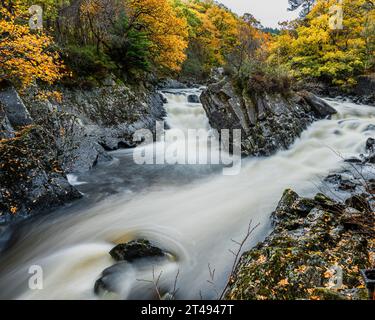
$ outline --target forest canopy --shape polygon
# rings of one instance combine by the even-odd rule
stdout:
[[[70,76],[96,84],[110,74],[126,81],[153,76],[159,77],[172,76],[200,79],[206,79],[213,68],[224,67],[227,73],[235,76],[248,78],[253,74],[273,72],[305,80],[317,80],[345,87],[355,84],[357,75],[374,71],[374,37],[375,33],[374,0],[342,0],[342,28],[332,29],[329,25],[337,13],[337,0],[289,0],[289,10],[301,10],[301,16],[297,20],[280,24],[280,30],[266,28],[250,13],[240,16],[217,2],[208,0],[1,0],[0,19],[0,80],[8,80],[19,87],[26,87],[37,80],[49,83],[63,80]],[[29,7],[36,4],[43,8],[42,28],[32,30],[29,25],[30,14]]]

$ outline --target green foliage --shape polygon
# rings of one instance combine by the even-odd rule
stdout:
[[[374,57],[375,53],[375,7],[367,0],[344,0],[342,4],[343,15],[342,28],[334,28],[330,25],[333,15],[330,10],[337,1],[333,0],[324,1],[320,0],[302,22],[294,24],[291,29],[286,29],[276,38],[271,50],[270,62],[276,65],[282,64],[290,68],[295,76],[302,80],[317,80],[340,86],[344,88],[353,86],[356,82],[356,77],[364,73],[373,71],[375,67]]]
[[[70,45],[65,47],[63,51],[63,57],[66,64],[71,70],[73,72],[73,76],[85,79],[100,80],[106,77],[110,73],[116,69],[116,66],[106,54],[100,51],[98,51],[96,47],[87,45],[87,46]]]
[[[133,29],[129,29],[128,19],[124,13],[120,19],[116,22],[112,31],[112,36],[109,45],[109,47],[106,51],[108,55],[116,64],[120,65],[122,70],[126,73],[132,73],[138,70],[145,71],[149,71],[151,66],[150,55],[150,48],[152,44],[145,32]]]
[[[240,73],[234,76],[236,86],[240,91],[244,91],[251,95],[255,93],[279,93],[287,96],[290,91],[292,83],[292,78],[288,69],[282,66],[278,67],[273,66],[267,63],[260,63],[258,60],[251,63],[246,63]]]

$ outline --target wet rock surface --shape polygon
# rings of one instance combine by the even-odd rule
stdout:
[[[67,172],[80,172],[89,170],[98,163],[112,160],[106,152],[125,147],[135,147],[139,142],[133,140],[134,133],[140,129],[147,129],[155,133],[155,123],[164,119],[166,115],[163,105],[163,96],[152,88],[147,88],[142,85],[130,88],[124,85],[113,85],[88,90],[70,89],[63,88],[60,90],[63,96],[62,102],[37,102],[33,97],[33,92],[24,98],[27,106],[36,122],[49,127],[58,133],[62,126],[65,131],[65,136],[62,140],[61,146],[64,157],[62,165]]]
[[[210,85],[206,91],[204,91],[201,97],[201,101],[210,121],[210,125],[215,129],[219,131],[223,129],[240,129],[242,132],[242,150],[244,155],[265,156],[269,156],[279,150],[288,148],[302,132],[315,120],[327,118],[336,113],[336,111],[321,99],[312,94],[307,92],[293,93],[286,95],[279,94],[257,93],[252,94],[238,93],[232,82],[224,78],[223,80],[215,84]]]
[[[198,95],[188,95],[188,97],[187,98],[189,103],[193,103],[196,104],[200,103],[200,97],[199,99]]]
[[[357,84],[353,88],[344,91],[337,87],[323,83],[304,83],[296,86],[302,88],[303,88],[312,92],[320,96],[324,96],[334,98],[338,100],[348,100],[354,103],[375,106],[375,74],[371,74],[369,75],[362,75],[357,78]]]
[[[35,212],[43,212],[54,208],[67,202],[81,197],[81,194],[73,187],[68,182],[60,166],[57,158],[56,149],[53,138],[44,131],[43,128],[34,125],[26,127],[16,133],[15,137],[0,142],[0,223],[6,223],[12,220],[24,218]]]
[[[326,180],[326,192],[317,194],[314,198],[303,198],[291,189],[285,191],[272,217],[275,229],[267,239],[243,255],[232,278],[230,287],[226,294],[227,299],[289,299],[324,299],[329,300],[352,299],[367,299],[367,294],[360,271],[362,269],[370,269],[375,267],[375,204],[374,200],[375,188],[374,182],[375,168],[368,160],[372,158],[372,153],[363,156],[363,163],[347,165],[342,171],[329,175]],[[339,192],[340,196],[335,199],[328,197],[328,193],[334,195]]]
[[[165,114],[162,97],[154,88],[141,85],[132,88],[111,83],[103,87],[85,90],[76,88],[57,88],[63,96],[62,101],[52,98],[41,100],[36,98],[40,88],[36,87],[31,88],[21,96],[9,85],[0,88],[0,223],[6,223],[52,209],[57,206],[81,197],[80,193],[67,182],[66,174],[74,172],[83,172],[91,169],[100,163],[111,161],[112,157],[106,152],[125,147],[135,147],[138,142],[133,142],[133,134],[139,129],[148,129],[155,132],[155,122],[164,118]]]
[[[120,244],[110,251],[110,254],[113,259],[117,261],[125,261],[132,262],[138,259],[153,257],[161,257],[165,255],[165,252],[158,248],[154,246],[147,240],[137,240],[124,244]]]
[[[171,257],[168,253],[159,248],[154,246],[147,240],[143,239],[139,239],[124,244],[120,244],[111,250],[109,254],[117,263],[110,267],[104,270],[98,280],[95,282],[94,289],[95,294],[104,298],[113,298],[122,299],[132,294],[129,290],[136,273],[149,265],[154,266],[166,261]],[[145,292],[149,292],[149,296],[146,296],[143,290],[142,299],[156,299],[161,298],[156,296],[155,288],[153,288],[152,280],[146,280],[151,276],[157,277],[154,270],[147,277],[147,279],[138,279],[139,285],[150,285],[151,281],[151,289]],[[167,294],[168,290],[161,287],[160,290],[160,294]],[[136,296],[137,293],[132,293]]]

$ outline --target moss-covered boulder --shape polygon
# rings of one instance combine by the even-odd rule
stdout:
[[[360,299],[364,297],[366,292],[360,274],[360,269],[373,267],[370,254],[375,245],[375,234],[369,230],[374,230],[374,213],[366,210],[360,211],[338,203],[322,194],[318,194],[314,199],[301,198],[293,190],[286,190],[274,214],[275,230],[265,241],[243,255],[237,268],[229,289],[226,294],[226,298],[235,300],[268,299],[286,300],[293,299]],[[360,224],[361,228],[355,228],[347,222],[349,216]]]

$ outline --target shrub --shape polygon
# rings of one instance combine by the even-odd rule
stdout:
[[[81,47],[77,45],[70,45],[64,49],[63,53],[63,57],[66,64],[69,69],[73,72],[73,76],[79,75],[81,78],[92,81],[104,79],[109,74],[116,69],[116,66],[106,54],[100,51],[97,51],[96,47],[92,46],[85,46]]]

